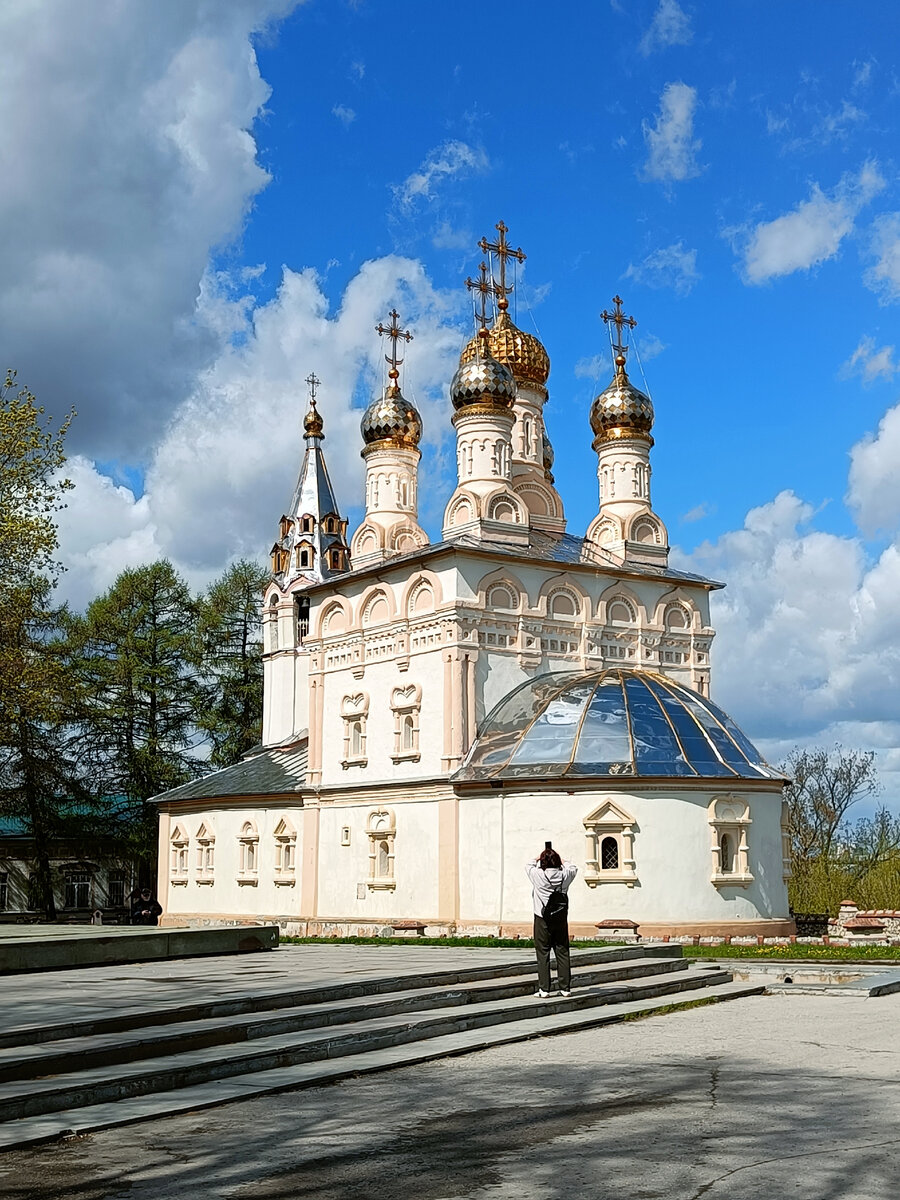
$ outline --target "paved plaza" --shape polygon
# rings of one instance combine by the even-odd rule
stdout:
[[[896,1200],[900,1178],[900,995],[876,999],[778,995],[692,1009],[615,1026],[497,1048],[462,1057],[136,1125],[0,1157],[0,1196],[14,1200],[161,1200],[165,1198],[249,1200],[412,1198],[416,1200],[542,1200],[576,1196],[636,1200],[769,1200]],[[25,998],[35,1014],[127,1004],[129,990],[152,991],[166,1004],[193,992],[225,994],[231,988],[274,988],[310,970],[323,978],[418,969],[476,955],[497,959],[503,951],[334,946],[243,957],[236,981],[234,959],[154,964],[6,980],[0,1009],[6,1021]]]

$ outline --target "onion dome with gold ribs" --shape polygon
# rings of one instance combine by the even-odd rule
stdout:
[[[492,357],[509,368],[517,384],[545,386],[550,372],[550,360],[545,348],[538,338],[519,329],[512,321],[507,311],[508,301],[501,297],[497,305],[499,313],[488,333],[487,349]],[[464,348],[461,358],[461,365],[473,360],[478,355],[477,334]]]
[[[466,357],[467,346],[450,386],[450,394],[453,407],[458,411],[475,406],[509,410],[514,403],[516,395],[516,385],[514,377],[510,369],[487,352],[487,330],[481,329],[477,336],[478,349],[472,357]]]
[[[396,370],[389,372],[393,379],[382,395],[372,402],[365,411],[361,421],[361,433],[366,446],[382,443],[413,449],[417,448],[422,434],[422,423],[420,414],[414,405],[404,398],[396,381]]]
[[[303,421],[304,436],[324,438],[324,424],[321,416],[317,409],[315,398],[313,395],[310,400],[310,405]]]
[[[595,435],[595,446],[603,442],[630,437],[639,437],[652,443],[651,430],[654,418],[654,411],[650,397],[632,384],[625,369],[625,355],[620,353],[615,358],[616,373],[610,384],[594,399],[590,412],[590,424]]]

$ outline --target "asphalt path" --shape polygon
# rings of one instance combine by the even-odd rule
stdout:
[[[11,1200],[219,1200],[395,1200],[572,1200],[782,1200],[897,1200],[900,1190],[900,997],[778,996],[752,998],[479,1052],[471,1055],[141,1124],[0,1157],[0,1197]]]

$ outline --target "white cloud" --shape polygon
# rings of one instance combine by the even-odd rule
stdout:
[[[852,64],[854,69],[853,84],[854,89],[858,89],[866,87],[871,81],[872,74],[875,63],[874,58],[861,61],[856,61]]]
[[[472,146],[459,140],[450,140],[432,150],[417,170],[408,176],[404,182],[394,188],[395,197],[402,207],[409,208],[418,200],[429,201],[435,199],[436,187],[450,179],[476,173],[482,173],[489,168],[489,160],[483,148]]]
[[[695,159],[702,144],[699,139],[694,139],[693,123],[697,100],[696,89],[680,82],[667,84],[661,94],[659,111],[654,126],[645,120],[642,124],[643,134],[648,150],[648,157],[643,169],[644,178],[668,183],[685,180],[697,176],[701,170]]]
[[[237,235],[254,197],[267,182],[250,130],[270,92],[259,72],[250,35],[292,8],[297,0],[250,0],[224,5],[192,0],[169,4],[76,4],[11,0],[0,8],[5,64],[0,80],[0,156],[9,165],[0,197],[0,349],[51,412],[61,412],[74,402],[79,411],[68,445],[110,458],[140,455],[193,385],[196,375],[220,351],[222,332],[197,316],[197,295],[212,249]]]
[[[612,372],[612,366],[609,356],[601,352],[595,355],[578,359],[574,367],[575,377],[588,379],[593,382],[598,380],[601,376]]]
[[[847,378],[858,374],[866,385],[880,378],[890,379],[897,373],[898,365],[894,360],[895,346],[886,345],[876,349],[874,336],[864,336],[850,358],[843,365],[839,373],[842,378]]]
[[[830,196],[823,193],[817,184],[813,185],[810,199],[799,204],[793,211],[768,222],[760,223],[750,234],[744,250],[744,274],[746,282],[760,284],[772,278],[808,269],[835,256],[844,238],[853,231],[856,217],[864,206],[886,185],[876,163],[871,161],[864,164],[858,175],[845,175]]]
[[[880,530],[895,531],[900,525],[900,473],[897,468],[900,458],[900,405],[888,410],[880,422],[877,433],[863,438],[851,450],[847,503],[855,515],[857,523],[865,533],[872,534]]]
[[[432,245],[438,249],[472,250],[476,243],[476,239],[470,230],[454,228],[449,221],[444,220],[437,226],[432,236]]]
[[[351,108],[342,104],[337,104],[332,109],[332,114],[347,128],[356,118],[356,112]]]
[[[900,608],[895,601],[900,582],[900,552],[891,544],[875,563],[868,562],[859,539],[814,531],[809,526],[814,510],[791,492],[782,492],[771,502],[749,511],[743,529],[728,533],[688,555],[676,554],[678,564],[727,582],[727,589],[713,597],[713,621],[719,632],[715,643],[712,694],[753,736],[789,747],[795,742],[829,741],[837,724],[856,733],[855,744],[866,744],[868,722],[894,724],[896,745],[900,744],[897,716],[900,693]]]
[[[676,0],[660,0],[652,21],[639,44],[639,50],[645,57],[658,49],[676,45],[689,45],[693,39],[689,18]]]
[[[688,294],[699,277],[696,267],[697,250],[685,249],[683,243],[680,241],[669,246],[655,250],[648,255],[638,265],[630,264],[624,276],[654,288],[670,288],[679,294]]]
[[[706,518],[714,513],[716,507],[704,501],[692,508],[682,515],[681,521],[688,523],[692,523]]]
[[[350,68],[350,72],[355,79],[359,81],[365,76],[366,70],[365,64],[361,61],[358,60],[351,63]]]
[[[647,363],[665,351],[666,345],[654,334],[645,332],[640,338],[633,334],[632,340],[640,360]]]
[[[301,419],[306,406],[304,379],[312,368],[320,378],[319,405],[325,421],[325,452],[344,515],[361,501],[362,468],[359,428],[361,408],[382,384],[383,350],[373,328],[395,303],[415,338],[406,351],[402,387],[423,415],[428,469],[439,478],[439,444],[449,429],[445,388],[455,366],[463,334],[456,320],[461,316],[459,294],[436,291],[419,262],[392,255],[365,263],[347,286],[337,311],[332,314],[315,272],[286,270],[275,299],[248,314],[243,337],[222,352],[176,415],[153,453],[141,499],[110,481],[83,459],[74,460],[75,487],[60,526],[62,559],[70,568],[60,587],[76,607],[108,585],[122,567],[166,554],[196,587],[218,573],[236,556],[259,556],[273,541],[274,525],[288,501],[302,457]],[[439,487],[427,493],[443,499]]]
[[[873,233],[869,249],[871,257],[877,261],[865,272],[864,281],[871,290],[879,294],[882,304],[900,300],[900,212],[880,215],[873,223]]]

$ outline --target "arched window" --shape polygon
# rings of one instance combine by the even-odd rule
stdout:
[[[626,625],[632,625],[636,623],[637,616],[633,607],[629,601],[622,597],[616,597],[608,603],[607,612],[607,619],[609,624]]]
[[[341,706],[341,713],[344,724],[344,756],[341,764],[346,769],[351,766],[363,766],[367,765],[366,748],[367,735],[366,730],[369,701],[367,693],[359,693],[352,696],[344,696]]]
[[[393,811],[385,809],[370,811],[366,824],[369,843],[369,877],[366,883],[370,890],[392,890],[396,887],[395,872],[395,843],[396,827]]]
[[[723,833],[720,840],[720,872],[724,875],[729,875],[734,873],[734,849],[732,841],[732,835],[727,833]]]
[[[269,610],[270,617],[269,624],[269,632],[270,650],[274,651],[279,649],[278,605],[278,598],[274,595],[270,601]]]
[[[407,760],[418,761],[420,757],[419,748],[419,728],[422,690],[417,684],[411,684],[393,689],[391,696],[391,706],[394,716],[394,748],[392,757],[395,762]]]
[[[612,836],[607,836],[602,839],[601,846],[601,870],[607,871],[619,869],[619,853],[618,842],[616,838]]]
[[[258,835],[256,827],[253,822],[248,821],[243,824],[239,839],[239,882],[255,882],[258,874]]]
[[[339,571],[344,569],[345,564],[344,559],[344,553],[342,549],[338,547],[332,547],[328,553],[330,569]]]
[[[401,735],[401,752],[410,752],[416,748],[416,734],[414,718],[411,714],[405,714],[402,720]]]
[[[664,616],[664,623],[667,629],[672,630],[685,630],[689,628],[690,622],[689,616],[685,608],[678,604],[672,604],[666,610]]]
[[[749,831],[752,823],[749,804],[744,798],[736,795],[716,797],[709,806],[709,823],[711,828],[712,882],[715,886],[744,887],[753,882],[749,853]]]
[[[576,616],[578,611],[578,603],[576,597],[568,591],[557,591],[550,596],[549,605],[550,615],[555,617],[572,618]]]
[[[358,758],[363,754],[364,744],[363,724],[361,718],[353,720],[350,724],[350,758]]]
[[[502,611],[515,611],[517,607],[517,599],[510,586],[499,584],[489,588],[486,599],[487,608]]]
[[[304,514],[300,519],[299,524],[300,532],[304,534],[311,534],[314,532],[315,522],[314,517],[308,514]]]
[[[197,839],[197,883],[211,884],[214,880],[215,852],[215,836],[213,830],[203,822],[198,830]]]

